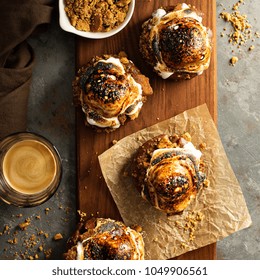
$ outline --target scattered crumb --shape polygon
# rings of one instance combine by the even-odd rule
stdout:
[[[238,2],[233,5],[232,9],[234,10],[238,10],[239,6],[243,3],[244,3],[244,0],[239,0]]]
[[[139,225],[135,225],[131,227],[131,228],[140,233],[143,231],[142,227]]]
[[[63,239],[63,237],[61,233],[56,233],[58,234],[55,234],[53,238],[55,241]]]
[[[26,230],[28,226],[29,226],[31,222],[29,218],[28,217],[25,221],[25,222],[19,224],[19,228],[22,230]]]
[[[87,215],[86,213],[80,210],[77,210],[77,214],[78,213],[80,217],[80,221],[84,221],[84,220]]]
[[[175,221],[175,225],[179,230],[179,232],[182,236],[183,240],[185,240],[186,241],[181,243],[181,247],[186,248],[188,247],[190,242],[193,242],[196,237],[196,232],[204,218],[204,216],[202,212],[198,211],[193,211],[189,213],[184,217],[183,222],[177,221]]]
[[[55,234],[51,240],[49,237],[50,233],[43,231],[40,227],[45,218],[47,227],[51,222],[48,216],[47,217],[43,216],[38,213],[34,213],[29,217],[24,220],[20,220],[23,214],[19,214],[11,215],[12,222],[16,222],[17,223],[11,226],[7,224],[3,226],[3,230],[0,232],[1,238],[4,237],[2,245],[4,246],[2,249],[2,254],[3,258],[24,259],[24,260],[47,259],[51,258],[52,252],[52,248],[46,246],[54,246],[54,242],[65,237],[61,234]],[[63,209],[65,214],[67,215],[70,208],[68,207],[65,208],[61,207],[58,209]],[[47,207],[41,211],[48,213],[51,209]],[[65,220],[64,217],[60,219]]]
[[[12,239],[8,239],[7,243],[8,242],[10,244],[17,244],[18,243],[18,239],[16,238]]]
[[[117,140],[113,140],[112,143],[114,146],[118,141]]]
[[[47,259],[49,259],[50,258],[52,253],[52,249],[49,249],[44,251],[45,257]]]
[[[200,150],[204,150],[207,146],[207,145],[204,141],[202,144],[201,142],[199,146]]]
[[[230,59],[230,63],[233,67],[238,61],[238,57],[234,56]]]
[[[240,5],[246,3],[242,0],[240,0],[233,4],[231,10],[229,11],[225,8],[222,9],[224,10],[220,13],[220,17],[227,22],[231,24],[232,30],[226,34],[224,32],[220,33],[220,36],[223,37],[227,34],[228,41],[232,46],[236,46],[236,50],[241,51],[241,47],[244,46],[250,41],[254,42],[256,38],[260,37],[258,32],[252,32],[252,26],[250,23],[246,14],[242,14],[239,10]],[[233,56],[230,60],[230,65],[234,66],[238,60],[237,56]],[[247,48],[248,51],[252,51],[254,49],[254,45]],[[232,50],[231,50],[233,54],[236,51]],[[224,28],[223,30],[225,31],[228,29]]]
[[[10,229],[8,225],[5,225],[4,228],[3,234],[7,233],[9,230]]]
[[[186,243],[182,242],[181,244],[181,248],[185,249],[189,247],[188,246]]]
[[[191,135],[187,132],[185,132],[182,136],[186,141],[191,142]]]
[[[186,223],[184,229],[185,230],[189,232],[189,241],[193,241],[195,238],[195,232],[198,226],[198,222],[201,222],[203,219],[204,215],[200,212],[191,212],[185,219]]]
[[[203,187],[208,188],[210,184],[210,181],[207,179],[205,179],[203,183]]]

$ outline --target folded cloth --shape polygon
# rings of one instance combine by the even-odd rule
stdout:
[[[53,0],[1,0],[0,3],[0,87],[0,138],[14,132],[26,130],[27,114],[27,106],[30,89],[31,80],[34,63],[34,51],[26,41],[26,39],[39,29],[44,24],[50,22],[53,10]]]

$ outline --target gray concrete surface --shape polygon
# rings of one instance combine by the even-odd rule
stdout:
[[[231,29],[229,24],[219,18],[217,19],[218,41],[217,47],[218,49],[218,126],[220,135],[227,154],[231,164],[243,191],[253,223],[251,227],[245,230],[240,231],[226,238],[222,241],[218,242],[217,251],[219,259],[260,259],[260,162],[259,158],[260,152],[260,82],[259,78],[260,64],[260,39],[255,37],[255,41],[250,40],[239,49],[235,46],[229,45],[227,36],[221,37],[222,32],[227,33]],[[251,25],[252,35],[256,32],[260,32],[260,1],[245,0],[245,4],[239,7],[241,14],[246,14]],[[218,14],[223,11],[222,2],[229,12],[230,8],[236,1],[233,0],[223,1],[217,0],[217,7]],[[239,59],[235,66],[229,66],[229,59],[233,56],[237,56]],[[248,48],[252,45],[256,46],[254,50],[248,52]],[[225,32],[223,28],[227,29]]]
[[[53,142],[61,153],[64,171],[62,182],[56,194],[47,202],[31,211],[31,208],[23,209],[7,205],[0,201],[0,259],[46,258],[60,259],[67,239],[73,231],[76,220],[76,212],[75,135],[74,109],[71,96],[71,82],[74,76],[74,36],[59,29],[57,17],[55,18],[47,32],[29,40],[35,51],[37,61],[34,72],[29,103],[29,118],[28,129],[43,135]],[[243,191],[253,222],[250,228],[238,232],[217,243],[217,253],[218,259],[260,259],[260,162],[258,157],[260,153],[260,84],[259,80],[260,62],[260,39],[248,43],[239,49],[229,44],[227,36],[222,37],[221,33],[228,33],[232,27],[217,16],[218,81],[218,124],[219,132],[229,159]],[[245,5],[241,5],[239,9],[242,13],[247,14],[249,20],[252,25],[252,32],[260,31],[260,1],[245,0]],[[19,230],[19,224],[29,218],[31,222],[25,231]],[[235,55],[240,59],[235,66],[229,66],[229,59]],[[227,0],[223,2],[228,12],[236,0]],[[223,10],[222,2],[217,0],[217,15]],[[56,233],[61,233],[64,239],[52,240]],[[248,51],[250,44],[255,46],[254,50]]]

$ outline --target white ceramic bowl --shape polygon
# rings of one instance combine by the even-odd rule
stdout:
[[[72,26],[66,13],[64,9],[65,7],[64,0],[59,0],[59,21],[60,27],[64,30],[86,38],[96,39],[100,39],[109,37],[114,35],[120,31],[127,25],[131,18],[133,14],[135,6],[135,0],[132,0],[130,4],[129,5],[129,9],[125,19],[123,23],[119,26],[118,27],[107,32],[89,32],[77,30],[76,28]]]

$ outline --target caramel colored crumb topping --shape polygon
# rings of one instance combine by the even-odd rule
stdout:
[[[128,11],[131,0],[120,0],[116,1],[110,0],[65,0],[65,10],[72,26],[79,30],[83,31],[100,32],[106,32],[111,30],[117,27],[124,21]]]

